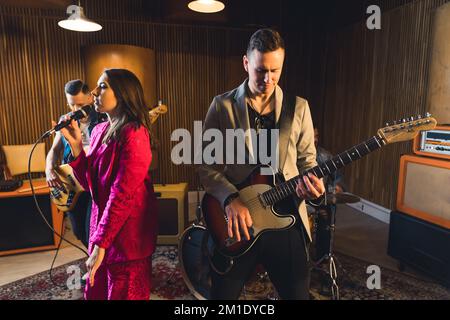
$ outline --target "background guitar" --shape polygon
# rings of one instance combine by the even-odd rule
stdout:
[[[157,119],[160,115],[166,113],[168,109],[166,105],[162,104],[160,100],[158,104],[158,105],[150,110],[149,112],[151,124],[153,124]]]

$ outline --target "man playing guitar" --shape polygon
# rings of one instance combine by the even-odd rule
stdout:
[[[53,188],[60,189],[65,189],[64,185],[56,171],[60,164],[67,164],[73,160],[69,145],[59,131],[57,131],[52,145],[46,157],[46,177],[48,185]],[[68,212],[74,234],[86,247],[88,246],[89,230],[90,197],[88,193],[83,192],[78,199],[74,209]],[[68,106],[72,112],[76,111],[85,106],[93,103],[93,99],[87,85],[80,79],[68,81],[65,86],[65,92]],[[88,149],[90,140],[90,134],[92,130],[102,119],[101,115],[92,108],[92,110],[88,117],[80,120],[80,128],[82,128],[83,148]]]
[[[312,120],[307,101],[299,97],[286,96],[277,84],[281,75],[285,54],[284,43],[278,32],[270,29],[261,29],[254,33],[250,40],[246,54],[243,58],[243,65],[249,77],[237,88],[214,98],[205,119],[204,130],[215,128],[224,133],[226,129],[256,130],[257,136],[261,129],[271,130],[278,129],[280,133],[278,146],[279,164],[275,169],[287,180],[316,165],[316,153]],[[225,270],[229,261],[216,249],[211,261],[215,266],[212,276],[211,299],[237,299],[245,282],[255,269],[257,264],[263,265],[282,299],[309,299],[309,288],[308,245],[311,239],[308,217],[303,199],[316,199],[326,191],[322,180],[313,175],[309,175],[298,181],[296,188],[297,197],[291,199],[295,213],[298,217],[293,227],[262,234],[258,240],[250,249],[233,260],[233,266],[224,273],[216,270]],[[228,227],[228,237],[238,242],[250,240],[253,221],[248,208],[239,197],[237,185],[245,180],[256,167],[245,164],[228,164],[224,166],[216,165],[199,165],[198,170],[201,182],[208,194],[213,196],[225,211]],[[203,214],[208,217],[208,207]],[[257,154],[257,164],[261,162]]]

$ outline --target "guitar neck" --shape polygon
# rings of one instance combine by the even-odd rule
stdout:
[[[385,143],[383,139],[379,136],[373,136],[372,138],[343,152],[319,165],[307,170],[299,175],[284,182],[261,194],[262,199],[266,205],[272,205],[296,193],[296,189],[299,179],[311,173],[320,178],[334,174],[339,169],[353,162],[382,147]]]

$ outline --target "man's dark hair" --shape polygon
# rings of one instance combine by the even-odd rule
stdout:
[[[89,93],[89,89],[87,85],[82,80],[78,79],[74,80],[72,80],[66,83],[65,86],[65,93],[74,96],[82,92],[85,94],[87,94]]]
[[[255,32],[251,37],[248,45],[247,52],[248,57],[254,49],[258,50],[259,52],[264,53],[275,51],[280,48],[285,49],[284,41],[279,33],[275,30],[266,28],[267,29],[260,29]]]

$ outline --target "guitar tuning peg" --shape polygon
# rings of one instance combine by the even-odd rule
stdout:
[[[415,120],[414,116],[411,116],[410,119],[410,121],[414,121]]]
[[[432,115],[428,112],[426,112],[426,117],[430,117]]]
[[[406,123],[406,119],[404,117],[402,120],[402,123]]]
[[[423,118],[422,117],[420,114],[417,116],[417,120],[418,118],[419,120]]]
[[[388,122],[387,121],[385,125],[386,127],[390,126],[390,123]]]

